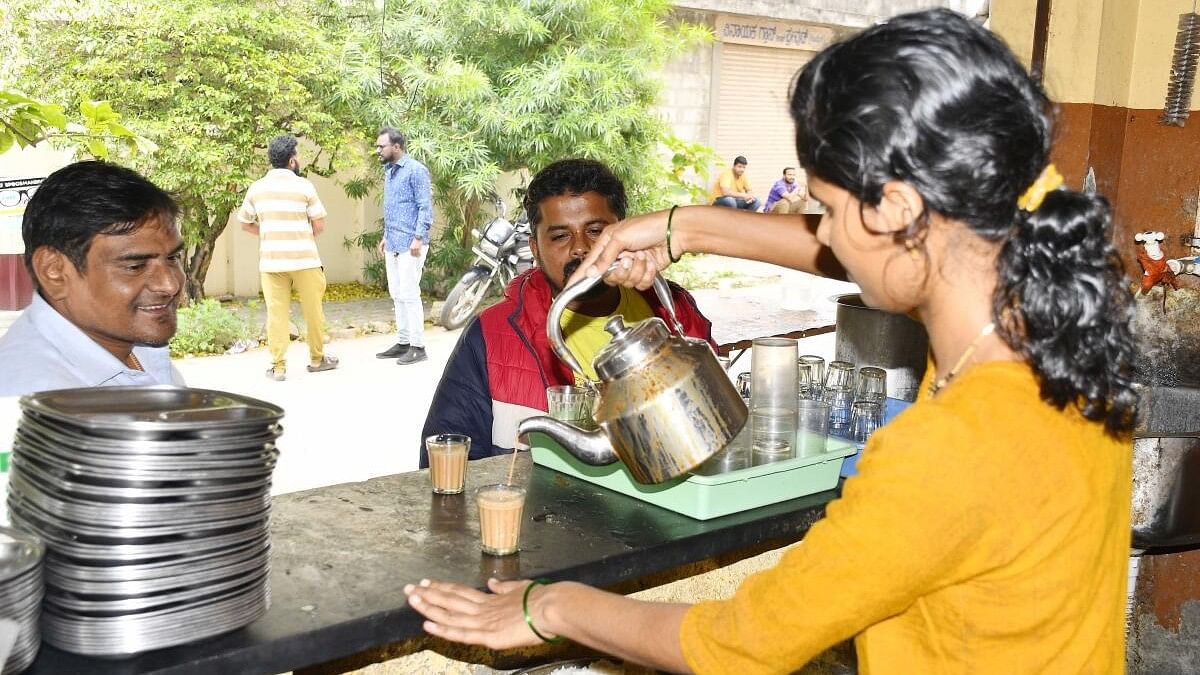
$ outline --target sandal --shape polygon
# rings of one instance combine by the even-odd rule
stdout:
[[[320,363],[316,365],[308,365],[307,368],[308,372],[319,372],[331,370],[337,368],[339,361],[337,357],[328,355],[322,357],[322,359]]]
[[[286,378],[286,372],[283,368],[278,369],[273,366],[266,371],[266,376],[271,379],[277,381],[284,381]]]

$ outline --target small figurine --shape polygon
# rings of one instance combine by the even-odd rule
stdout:
[[[1182,265],[1179,261],[1167,260],[1160,244],[1165,238],[1165,234],[1160,231],[1152,231],[1148,230],[1135,235],[1135,240],[1143,246],[1138,250],[1137,259],[1144,271],[1141,280],[1141,294],[1148,294],[1153,287],[1161,284],[1163,288],[1163,308],[1165,313],[1167,288],[1179,289],[1175,274],[1181,269]]]

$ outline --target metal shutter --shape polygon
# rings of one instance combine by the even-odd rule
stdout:
[[[798,50],[723,43],[720,52],[715,148],[723,164],[729,166],[737,155],[745,155],[748,160],[747,175],[754,193],[764,203],[771,187],[786,166],[798,166],[794,142],[794,127],[788,109],[788,93],[793,78],[801,66],[812,58],[813,52]],[[712,181],[718,175],[714,170]]]

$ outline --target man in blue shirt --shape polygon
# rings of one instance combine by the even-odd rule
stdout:
[[[379,132],[375,148],[384,168],[383,211],[384,233],[378,251],[385,261],[389,293],[394,302],[398,342],[389,349],[377,354],[377,358],[396,358],[398,364],[404,365],[426,360],[423,336],[424,319],[420,291],[420,279],[428,250],[429,234],[432,223],[432,195],[430,174],[426,167],[406,153],[406,137],[398,130],[387,126]]]
[[[169,195],[132,170],[102,162],[77,162],[53,173],[42,183],[26,207],[22,225],[25,262],[37,290],[30,305],[0,340],[0,362],[3,366],[0,396],[12,396],[63,388],[128,385],[184,384],[171,364],[167,344],[176,330],[176,306],[185,281],[181,263],[183,243],[176,222],[178,207]]]

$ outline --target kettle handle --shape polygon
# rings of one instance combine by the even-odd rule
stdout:
[[[575,372],[583,375],[584,371],[578,360],[566,345],[562,335],[561,320],[562,313],[568,304],[600,282],[603,276],[617,268],[620,263],[618,259],[602,275],[594,277],[586,277],[561,291],[551,304],[547,321],[547,335],[556,355]],[[653,284],[656,295],[666,309],[671,320],[671,325],[680,337],[684,337],[684,331],[677,317],[673,299],[668,285],[661,275],[656,274]]]

